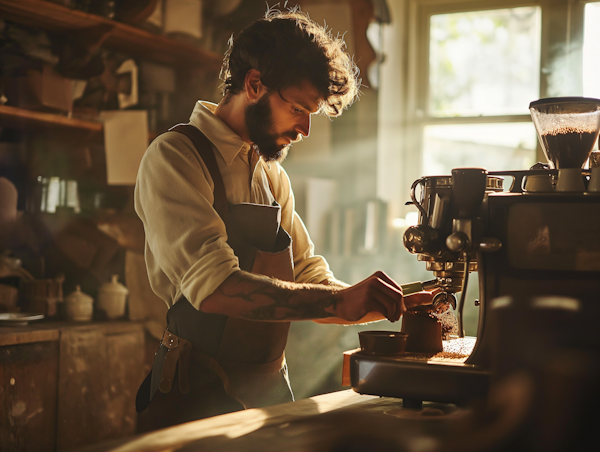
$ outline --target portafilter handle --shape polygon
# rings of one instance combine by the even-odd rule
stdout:
[[[420,305],[407,308],[409,312],[427,312],[436,311],[445,312],[451,306],[456,310],[456,299],[454,294],[446,292],[438,292],[433,298],[431,304]],[[422,291],[429,291],[440,288],[438,280],[435,279],[423,282],[414,282],[401,285],[404,297]]]
[[[480,168],[457,168],[452,170],[452,191],[454,203],[458,210],[458,219],[471,219],[476,217],[484,197],[487,180],[487,170]]]
[[[400,286],[402,289],[404,296],[406,296],[423,291],[430,291],[435,289],[438,287],[437,280],[428,280],[430,281],[420,282],[421,281],[402,284]]]

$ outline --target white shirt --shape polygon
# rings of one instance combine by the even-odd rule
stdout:
[[[171,307],[183,294],[198,310],[202,301],[209,295],[231,274],[240,270],[237,257],[226,242],[227,238],[225,225],[213,207],[213,194],[214,184],[206,166],[195,150],[190,139],[178,132],[168,132],[161,135],[151,143],[140,164],[135,191],[135,208],[145,227],[145,258],[152,290]],[[294,198],[288,175],[278,162],[267,163],[261,158],[253,157],[249,163],[249,146],[222,121],[213,114],[217,105],[207,102],[197,102],[189,122],[202,131],[212,144],[230,203],[236,204],[244,202],[271,205],[274,199],[282,206],[281,225],[292,236],[295,281],[302,283],[319,283],[333,276],[324,258],[314,255],[314,246],[302,221],[294,210]],[[269,190],[269,179],[272,185],[273,193]]]

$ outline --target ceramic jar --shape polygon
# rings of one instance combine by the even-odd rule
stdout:
[[[97,309],[103,312],[107,319],[112,320],[123,317],[125,313],[126,301],[128,293],[128,289],[120,283],[118,281],[118,275],[112,275],[111,281],[100,286],[98,290],[98,296]]]
[[[93,314],[93,298],[85,293],[81,292],[80,285],[76,286],[76,290],[67,296],[64,301],[65,312],[68,320],[77,321],[88,321],[92,320]]]

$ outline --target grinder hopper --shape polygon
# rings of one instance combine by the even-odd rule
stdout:
[[[572,168],[581,169],[589,157],[600,130],[600,99],[577,97],[558,97],[542,99],[532,102],[529,107],[541,146],[551,168],[559,169]]]

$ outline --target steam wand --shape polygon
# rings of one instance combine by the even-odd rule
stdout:
[[[466,269],[464,277],[462,282],[461,293],[460,299],[457,308],[457,315],[459,335],[460,338],[464,338],[465,336],[463,316],[463,312],[465,304],[466,295],[466,291],[468,283],[469,276],[469,272],[468,270],[470,262],[470,257],[469,252],[465,250],[463,254]]]

